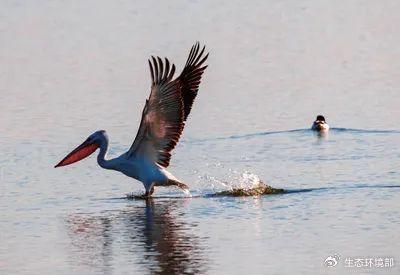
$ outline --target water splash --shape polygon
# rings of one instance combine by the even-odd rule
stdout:
[[[189,189],[185,189],[175,188],[177,189],[172,191],[166,194],[164,194],[158,195],[158,194],[150,196],[150,197],[145,195],[145,193],[139,191],[125,194],[125,195],[124,199],[133,200],[137,200],[135,199],[142,200],[146,200],[154,198],[192,198],[194,197],[190,191]]]
[[[176,194],[175,190],[164,194],[156,194],[150,198],[145,196],[143,193],[134,193],[126,194],[126,199],[133,199],[146,200],[156,198],[177,198],[181,199],[186,198],[209,197],[222,196],[259,196],[269,194],[285,193],[285,190],[272,187],[263,183],[259,176],[251,172],[247,171],[242,172],[231,169],[228,169],[228,172],[221,179],[208,174],[198,176],[202,186],[198,189],[185,190],[179,189]],[[208,168],[214,166],[219,169],[225,169],[219,162],[214,164],[207,164]]]
[[[284,193],[283,189],[274,188],[263,183],[259,176],[255,174],[248,171],[243,172],[239,172],[231,169],[229,169],[229,173],[226,178],[227,179],[221,180],[217,179],[214,177],[206,175],[202,178],[209,180],[212,188],[212,192],[208,192],[203,195],[207,196],[258,196],[268,194],[273,194]]]
[[[185,197],[192,198],[193,196],[190,191],[189,189],[184,189],[182,190],[185,195]]]

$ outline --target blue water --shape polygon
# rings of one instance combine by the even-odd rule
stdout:
[[[400,24],[398,1],[375,2],[259,1],[244,4],[238,1],[169,1],[164,3],[149,1],[95,1],[63,2],[43,0],[32,2],[6,0],[0,10],[0,227],[0,274],[147,274],[151,273],[244,274],[399,274],[400,270],[400,171],[400,78],[399,33],[396,27]],[[54,169],[56,163],[97,129],[106,129],[110,138],[110,157],[118,156],[129,148],[135,135],[150,83],[147,60],[150,55],[168,56],[181,70],[191,45],[198,40],[206,45],[210,52],[209,65],[182,138],[173,154],[169,170],[191,187],[191,197],[176,189],[157,188],[152,200],[127,199],[126,194],[138,195],[143,192],[143,185],[119,173],[100,169],[94,155],[71,166]],[[252,188],[260,182],[286,190],[282,194],[243,197],[215,196],[218,192],[239,188]],[[393,267],[345,267],[348,258],[394,259]],[[323,114],[332,130],[321,136],[308,129],[317,114]],[[324,260],[337,254],[340,258],[336,267],[327,267]]]

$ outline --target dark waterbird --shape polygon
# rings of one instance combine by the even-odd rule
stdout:
[[[311,128],[312,130],[317,131],[323,132],[324,131],[329,131],[329,125],[327,124],[325,119],[324,116],[320,115],[318,115]]]

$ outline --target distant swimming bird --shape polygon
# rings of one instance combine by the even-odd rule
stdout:
[[[186,191],[189,187],[179,180],[166,170],[170,162],[171,154],[180,137],[198,91],[201,78],[207,66],[203,65],[208,57],[208,53],[204,56],[205,45],[201,50],[198,41],[191,49],[185,66],[180,76],[173,80],[175,65],[170,66],[170,61],[166,57],[164,63],[161,58],[150,57],[149,63],[151,76],[151,91],[143,109],[141,121],[135,140],[128,151],[117,158],[106,160],[105,157],[107,153],[109,141],[106,132],[102,130],[96,132],[91,135],[79,146],[70,153],[54,167],[65,166],[81,160],[90,155],[100,147],[97,162],[102,168],[120,171],[126,175],[142,182],[146,191],[145,196],[151,196],[154,191],[154,186],[176,186]]]
[[[326,122],[324,116],[320,115],[318,115],[315,121],[314,121],[312,126],[311,129],[315,131],[327,131],[329,130],[329,126]]]

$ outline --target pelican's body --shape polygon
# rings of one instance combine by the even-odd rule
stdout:
[[[130,158],[125,152],[124,154],[114,159],[107,161],[98,161],[99,165],[103,168],[107,169],[116,170],[122,173],[127,176],[135,179],[142,182],[145,185],[146,189],[150,189],[149,185],[160,186],[167,186],[169,181],[178,181],[173,175],[160,165],[156,163],[152,162],[145,158]]]
[[[188,116],[197,93],[202,75],[207,66],[202,66],[209,54],[203,56],[205,47],[201,50],[197,42],[192,48],[185,66],[180,76],[173,80],[175,65],[171,66],[167,58],[164,63],[159,57],[153,58],[149,62],[152,81],[151,92],[143,110],[140,126],[134,142],[128,151],[116,158],[108,160],[106,158],[109,142],[107,134],[104,130],[97,131],[91,135],[79,146],[64,158],[56,167],[72,164],[90,155],[99,148],[99,153],[97,159],[98,164],[105,169],[116,170],[130,177],[142,182],[146,190],[146,195],[150,196],[154,191],[154,186],[167,186],[174,185],[187,191],[187,186],[165,169],[169,164],[171,156],[170,152],[174,149],[184,128],[184,124]]]

